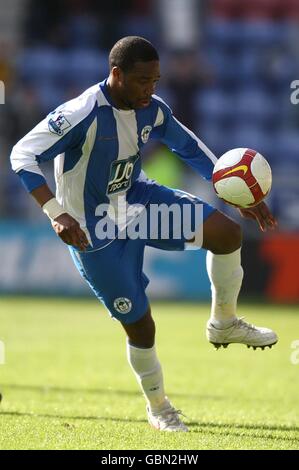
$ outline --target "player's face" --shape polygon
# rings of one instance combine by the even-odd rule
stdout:
[[[147,107],[150,103],[151,97],[160,78],[160,70],[159,61],[152,61],[148,62],[136,62],[131,70],[125,73],[120,70],[119,81],[119,95],[126,107],[130,109],[141,109]]]

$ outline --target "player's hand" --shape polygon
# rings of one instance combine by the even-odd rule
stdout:
[[[243,209],[239,208],[239,211],[244,218],[249,218],[254,220],[259,224],[260,230],[264,232],[268,229],[274,230],[277,226],[277,221],[266,204],[263,201],[256,206],[247,209]]]
[[[56,233],[66,244],[76,246],[80,251],[85,251],[89,243],[85,234],[81,228],[78,222],[72,217],[66,213],[57,217],[52,223],[53,228]]]

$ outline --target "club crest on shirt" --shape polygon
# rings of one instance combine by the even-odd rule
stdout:
[[[71,127],[71,125],[64,115],[64,114],[60,112],[57,116],[52,118],[48,121],[48,125],[50,132],[51,132],[60,136],[64,135],[64,131],[70,127]]]
[[[151,132],[152,130],[152,126],[148,125],[144,127],[141,132],[141,139],[144,144],[147,143],[148,140]]]

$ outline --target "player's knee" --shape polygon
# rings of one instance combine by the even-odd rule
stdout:
[[[211,215],[204,224],[203,235],[203,247],[215,254],[228,254],[233,252],[240,248],[242,243],[242,231],[240,225],[227,216],[218,211]]]
[[[228,254],[233,252],[240,248],[242,244],[242,231],[241,226],[237,223],[229,219],[229,223],[224,235],[222,241],[220,249],[222,250],[222,254]]]
[[[136,328],[135,329],[133,334],[128,334],[128,337],[131,345],[142,348],[151,348],[154,346],[155,342],[155,324],[153,320],[144,327],[140,327]]]
[[[230,219],[226,219],[224,224],[222,228],[218,232],[218,236],[216,237],[208,248],[211,251],[215,254],[228,254],[233,252],[240,248],[242,244],[242,230],[239,224]]]
[[[242,229],[240,225],[236,223],[234,223],[235,228],[234,229],[234,250],[239,249],[242,245],[242,237],[243,239]]]
[[[150,308],[148,311],[141,319],[134,323],[125,325],[124,323],[123,326],[127,334],[130,344],[137,347],[144,348],[150,348],[154,346],[155,342],[155,331],[156,333],[155,323],[151,315]]]

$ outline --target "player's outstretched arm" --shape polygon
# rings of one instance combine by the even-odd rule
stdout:
[[[239,211],[244,218],[249,218],[256,221],[258,223],[260,230],[264,232],[268,229],[274,230],[277,226],[277,221],[264,201],[262,202],[252,208],[242,209],[240,207]]]
[[[72,245],[83,251],[85,250],[89,243],[84,232],[80,227],[79,223],[71,216],[67,213],[63,211],[62,207],[58,203],[47,184],[44,184],[31,192],[32,195],[37,202],[43,209],[43,210],[50,218],[55,233],[67,244]]]

